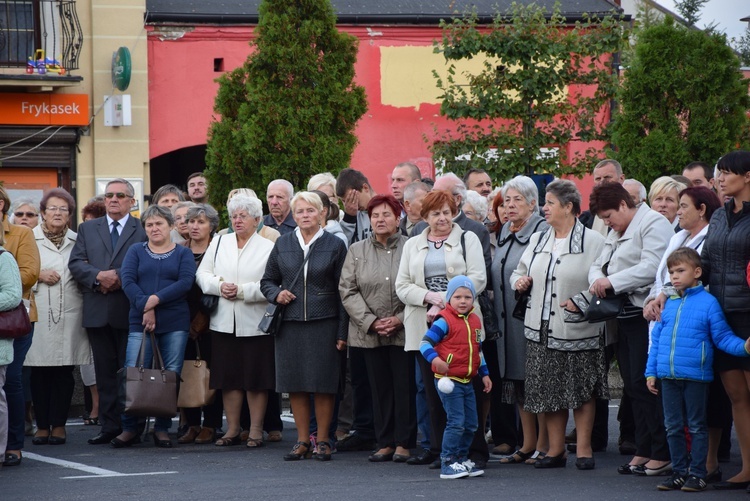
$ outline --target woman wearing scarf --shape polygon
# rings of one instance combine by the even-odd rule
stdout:
[[[82,297],[75,281],[69,271],[67,265],[77,234],[69,228],[70,216],[75,209],[75,200],[66,190],[55,188],[46,193],[40,203],[42,221],[33,231],[41,260],[41,269],[38,281],[34,288],[38,313],[38,319],[32,344],[24,365],[32,367],[31,378],[32,396],[38,430],[31,442],[35,445],[60,445],[66,442],[65,426],[74,388],[73,370],[75,366],[91,363],[89,342],[82,324]]]

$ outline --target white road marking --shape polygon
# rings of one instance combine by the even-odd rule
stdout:
[[[152,475],[173,474],[177,471],[152,472],[138,473],[121,473],[80,463],[54,458],[39,455],[35,453],[25,452],[23,457],[30,459],[80,471],[92,474],[92,475],[77,476],[59,477],[65,479],[99,478],[108,477],[143,476]]]

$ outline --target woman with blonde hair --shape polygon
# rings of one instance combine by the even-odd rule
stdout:
[[[651,185],[648,196],[649,205],[652,209],[666,217],[675,232],[680,231],[679,220],[677,213],[679,209],[679,193],[688,186],[667,176],[663,176],[656,179]]]
[[[298,192],[291,201],[291,211],[297,227],[277,240],[269,258],[260,288],[268,301],[284,307],[281,325],[275,339],[276,392],[288,392],[298,434],[297,442],[283,460],[290,461],[299,460],[311,456],[310,429],[311,395],[314,401],[317,430],[317,459],[324,461],[330,460],[332,447],[329,438],[329,430],[333,414],[335,399],[340,387],[340,357],[338,352],[345,349],[348,332],[348,317],[339,297],[338,285],[347,250],[344,243],[321,227],[322,204],[319,196],[310,192]]]

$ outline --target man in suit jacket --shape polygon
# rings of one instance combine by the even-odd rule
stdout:
[[[140,221],[130,216],[129,212],[134,204],[134,190],[132,184],[123,179],[114,179],[108,183],[104,195],[107,214],[103,217],[86,222],[79,226],[77,239],[69,260],[69,269],[83,291],[83,326],[87,331],[92,349],[100,401],[99,418],[102,423],[101,433],[88,441],[93,445],[108,443],[120,433],[120,414],[122,407],[118,401],[118,386],[117,371],[124,366],[128,334],[129,301],[122,290],[119,271],[128,248],[133,244],[146,241],[146,235]]]

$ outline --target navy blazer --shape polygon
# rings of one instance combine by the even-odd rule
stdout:
[[[128,249],[133,244],[148,240],[140,221],[131,215],[125,224],[118,240],[116,248],[112,249],[111,238],[106,216],[85,222],[79,226],[77,239],[69,260],[69,268],[83,294],[83,316],[82,327],[92,328],[109,326],[120,329],[128,329],[129,302],[122,289],[106,294],[101,293],[96,284],[96,276],[100,271],[115,269],[119,277],[122,263]]]

